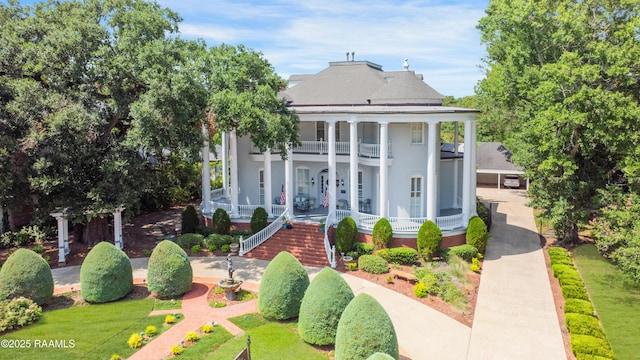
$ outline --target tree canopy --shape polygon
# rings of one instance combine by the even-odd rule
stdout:
[[[134,0],[51,1],[23,7],[17,0],[0,4],[0,99],[0,202],[11,208],[35,200],[37,209],[46,213],[57,207],[68,207],[75,223],[83,222],[121,204],[128,208],[137,207],[142,185],[151,172],[147,156],[152,154],[160,162],[167,149],[189,161],[196,161],[203,139],[200,129],[203,123],[209,125],[211,137],[219,130],[236,130],[239,136],[248,136],[261,150],[270,147],[284,149],[285,143],[298,142],[297,127],[298,119],[278,96],[284,82],[260,53],[241,46],[224,45],[209,47],[202,41],[181,40],[178,29],[180,18],[178,14],[153,2]]]
[[[571,241],[576,239],[578,226],[588,220],[592,210],[598,208],[597,191],[613,184],[638,189],[640,168],[638,144],[640,113],[640,64],[637,60],[640,55],[640,11],[635,0],[597,0],[585,2],[562,0],[542,2],[523,0],[493,0],[479,24],[483,42],[487,45],[486,78],[479,83],[477,92],[484,110],[508,135],[508,144],[514,153],[512,160],[526,169],[526,176],[532,179],[530,190],[531,205],[542,210],[542,215],[550,220],[558,237]]]

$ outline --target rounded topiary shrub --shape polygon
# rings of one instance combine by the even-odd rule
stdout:
[[[451,256],[455,255],[468,262],[471,262],[474,257],[478,254],[478,250],[474,246],[467,244],[462,244],[464,245],[454,246],[449,248],[446,252],[447,258]]]
[[[336,232],[336,249],[341,253],[346,253],[352,250],[353,246],[357,239],[358,232],[356,222],[350,217],[346,217],[339,222]]]
[[[376,249],[380,249],[388,247],[390,245],[392,237],[392,228],[390,222],[385,218],[380,218],[375,224],[372,231],[372,241]]]
[[[334,344],[338,323],[344,310],[354,296],[353,292],[346,282],[335,270],[326,267],[318,273],[308,287],[301,304],[298,321],[298,333],[305,342],[318,345],[325,345]]]
[[[182,234],[192,233],[196,233],[199,223],[198,213],[193,205],[189,205],[182,211],[181,218],[181,230]]]
[[[177,244],[184,249],[189,249],[196,245],[198,245],[202,246],[204,243],[204,236],[200,234],[192,233],[187,233],[178,237],[176,241]]]
[[[473,216],[469,221],[466,236],[466,243],[473,246],[477,248],[480,253],[484,254],[489,236],[486,225],[482,219],[477,216]]]
[[[392,360],[395,358],[385,353],[377,352],[375,353],[366,359],[367,360]]]
[[[268,225],[268,214],[266,210],[261,207],[257,207],[253,212],[250,223],[250,228],[253,233],[257,233],[263,229]]]
[[[230,234],[231,221],[229,216],[227,212],[221,208],[217,208],[212,217],[213,228],[216,233],[226,235]]]
[[[282,251],[271,261],[265,270],[259,287],[258,308],[259,312],[268,318],[282,320],[298,317],[301,303],[306,290],[309,285],[309,278],[307,272],[299,261],[292,255],[286,251]]]
[[[386,311],[373,297],[365,293],[361,293],[353,299],[345,309],[340,319],[336,333],[335,356],[336,360],[348,359],[353,360],[366,359],[377,352],[385,353],[395,359],[399,358],[398,342],[395,329]]]
[[[164,240],[157,245],[153,251],[149,259],[147,278],[148,288],[151,293],[160,298],[170,298],[179,296],[187,292],[191,289],[193,276],[192,267],[185,251],[176,244],[168,240]]]
[[[434,255],[440,247],[442,240],[442,233],[439,227],[431,220],[428,220],[423,223],[419,229],[417,236],[417,243],[418,251],[424,260],[431,260]]]
[[[578,299],[566,299],[564,303],[565,303],[564,310],[565,313],[572,313],[588,315],[594,316],[594,309],[590,301]]]
[[[102,303],[116,300],[121,298],[128,294],[133,286],[132,268],[130,260],[125,253],[117,248],[113,244],[106,242],[100,242],[88,253],[82,264],[80,272],[81,291],[81,295],[86,301],[96,303]]]
[[[377,255],[363,255],[358,258],[358,265],[361,270],[369,273],[376,274],[382,274],[388,272],[388,263],[381,257]]]
[[[45,303],[53,296],[54,284],[50,266],[40,255],[28,249],[20,248],[10,256],[0,269],[0,300],[22,297],[28,298],[40,305]]]

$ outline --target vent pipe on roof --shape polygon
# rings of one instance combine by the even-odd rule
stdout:
[[[355,59],[355,52],[353,52],[351,53],[352,59],[351,61],[353,62]]]
[[[408,60],[406,57],[404,60],[403,67],[404,71],[408,71],[409,69],[409,65]]]
[[[349,52],[346,52],[346,61],[349,61]]]

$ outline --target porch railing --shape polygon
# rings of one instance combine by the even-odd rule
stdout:
[[[240,241],[239,255],[243,256],[247,253],[267,240],[272,236],[282,227],[283,223],[282,219],[287,216],[287,211],[285,207],[284,213],[283,211],[273,222],[263,229],[257,233],[247,238]]]
[[[259,207],[266,208],[266,205],[238,205],[238,213],[240,218],[251,218],[255,209]],[[232,213],[232,207],[231,203],[214,201],[212,199],[211,204],[212,212],[219,208],[224,209],[230,216]],[[282,214],[286,209],[286,205],[280,205],[272,204],[272,212],[275,217],[278,214]]]
[[[335,252],[336,253],[335,245],[332,246],[330,243],[328,234],[329,228],[335,224],[331,221],[333,213],[328,213],[325,223],[324,243],[326,256],[332,268],[336,268],[337,265]]]
[[[323,155],[328,153],[328,141],[301,141],[300,145],[293,148],[293,153],[318,154]],[[380,154],[380,144],[358,143],[358,155],[364,157],[375,158],[379,158]],[[346,155],[350,154],[351,150],[350,142],[336,142],[336,155]],[[252,153],[260,153],[259,149],[252,145],[251,150]],[[391,157],[391,142],[388,145],[388,153]]]
[[[426,221],[426,218],[389,217],[388,219],[392,227],[393,232],[402,233],[417,233],[422,224]],[[454,215],[437,217],[435,222],[441,230],[452,230],[462,228],[464,227],[463,221],[463,214],[458,214]],[[374,225],[381,217],[377,215],[362,213],[358,213],[359,219],[359,228],[367,230],[373,230]]]

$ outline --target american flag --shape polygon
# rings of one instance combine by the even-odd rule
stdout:
[[[328,199],[328,192],[330,191],[326,190],[324,196],[324,200],[323,204],[324,208],[327,208],[329,206]]]
[[[285,188],[283,184],[282,186],[280,196],[280,205],[284,205],[285,203]]]

